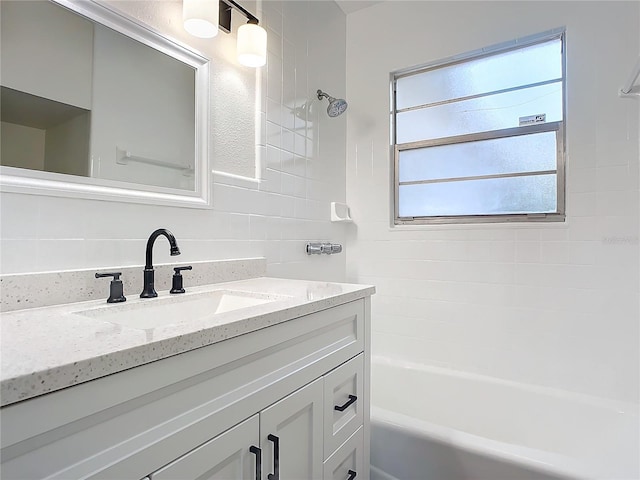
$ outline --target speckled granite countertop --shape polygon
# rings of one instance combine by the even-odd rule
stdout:
[[[107,305],[104,300],[99,300],[23,310],[0,314],[0,405],[6,405],[77,384],[237,336],[373,294],[375,290],[372,286],[281,279],[264,277],[191,288],[186,294],[176,296],[160,291],[158,299],[131,298],[124,304]],[[168,303],[181,302],[200,293],[220,290],[255,293],[272,300],[263,304],[194,319],[178,318],[175,322],[152,328],[133,328],[91,317],[90,313],[98,309],[119,308],[125,305],[130,309],[161,300]]]

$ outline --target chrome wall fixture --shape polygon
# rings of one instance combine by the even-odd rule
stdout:
[[[323,96],[329,101],[329,105],[327,108],[327,113],[329,117],[336,117],[342,114],[348,107],[348,103],[343,99],[337,99],[318,89],[317,92],[317,96],[318,100],[322,100]]]
[[[308,255],[321,254],[334,254],[342,252],[342,245],[338,244],[318,242],[309,242],[306,246],[306,252]]]
[[[212,38],[216,36],[219,30],[229,33],[231,32],[231,16],[234,9],[244,15],[247,19],[247,23],[238,28],[237,39],[237,57],[240,64],[256,68],[266,64],[267,34],[265,29],[260,26],[258,18],[233,0],[183,0],[183,20],[185,30],[192,35],[201,38]]]

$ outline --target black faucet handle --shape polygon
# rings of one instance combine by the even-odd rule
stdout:
[[[171,294],[176,294],[185,293],[185,289],[183,287],[183,278],[180,271],[187,270],[192,270],[192,266],[183,266],[181,267],[174,267],[174,274],[172,278],[172,287],[170,291]]]
[[[122,274],[122,272],[113,272],[109,273],[95,273],[95,278],[113,277],[113,281],[119,281]]]
[[[123,284],[120,278],[123,272],[111,272],[107,273],[95,273],[95,278],[114,277],[110,284],[110,295],[108,299],[107,298],[107,303],[116,303],[125,302],[126,298],[123,293]]]
[[[186,270],[192,270],[193,267],[191,266],[182,266],[180,267],[175,267],[173,268],[175,273],[175,275],[180,275],[180,272]]]

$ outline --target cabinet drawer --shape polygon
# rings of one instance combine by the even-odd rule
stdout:
[[[364,392],[363,384],[364,366],[364,355],[360,354],[324,376],[324,459],[328,457],[354,433],[363,424],[364,406],[363,398]]]
[[[171,480],[180,479],[185,480],[208,479],[240,480],[255,477],[256,463],[256,457],[249,451],[250,445],[258,446],[259,416],[256,414],[238,425],[223,433],[180,458],[146,478],[153,480]]]
[[[364,440],[363,427],[360,427],[345,443],[324,462],[323,475],[323,480],[366,480],[363,473],[365,473],[363,456]]]

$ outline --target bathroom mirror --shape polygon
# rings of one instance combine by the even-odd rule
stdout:
[[[100,3],[87,0],[4,0],[0,3],[1,65],[0,106],[1,124],[0,187],[2,191],[195,207],[209,207],[208,120],[209,61],[205,57],[128,16]]]

